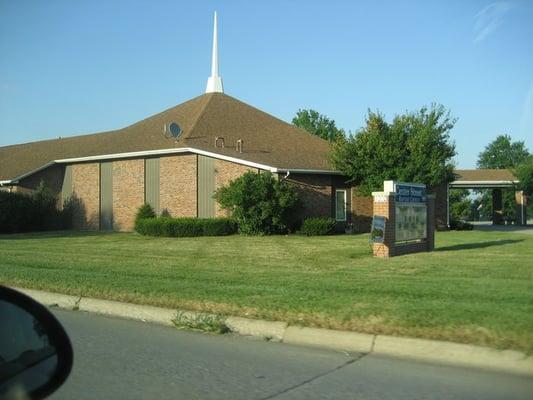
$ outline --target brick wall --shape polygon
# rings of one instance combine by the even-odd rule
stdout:
[[[299,218],[316,217],[334,217],[333,212],[333,205],[334,197],[331,176],[327,175],[295,174],[290,174],[287,181],[294,186],[302,202],[302,208],[299,213]]]
[[[194,154],[180,154],[160,158],[160,206],[161,212],[167,212],[173,217],[197,217],[197,156]]]
[[[144,202],[144,159],[133,159],[131,160],[125,160],[113,161],[113,229],[121,231],[131,231],[134,227],[135,216],[139,208]]]
[[[100,192],[99,188],[100,176],[99,163],[72,164],[72,176],[73,194],[74,198],[77,202],[73,218],[73,225],[74,229],[91,230],[99,230],[100,200]]]
[[[239,164],[234,163],[219,159],[215,159],[215,190],[227,185],[228,183],[244,174],[246,172],[251,171],[255,172],[259,172],[258,168],[253,168]],[[223,217],[228,216],[228,212],[220,207],[218,203],[215,204],[215,217]]]
[[[55,164],[47,168],[37,172],[21,180],[15,191],[21,193],[32,193],[39,185],[42,180],[45,185],[58,199],[58,207],[61,207],[61,193],[64,170],[64,166]]]
[[[370,232],[372,220],[373,212],[374,212],[373,207],[374,201],[372,196],[358,196],[356,193],[356,188],[352,188],[352,221],[354,224],[357,232]]]

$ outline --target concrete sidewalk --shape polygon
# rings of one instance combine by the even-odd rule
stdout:
[[[280,322],[233,317],[227,317],[224,322],[232,332],[239,335],[256,337],[268,340],[300,345],[324,348],[347,352],[370,353],[441,364],[492,370],[523,375],[533,376],[533,358],[517,351],[507,350],[502,351],[479,346],[431,340],[368,334],[346,331],[290,326],[285,322]],[[66,295],[29,289],[13,288],[22,292],[47,306],[83,311],[173,326],[178,310]],[[203,317],[207,314],[186,311],[179,311],[181,315],[191,318]]]

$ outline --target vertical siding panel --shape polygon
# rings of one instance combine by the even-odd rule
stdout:
[[[64,203],[70,199],[72,195],[73,191],[72,169],[72,165],[66,165],[64,171],[62,186],[61,191],[61,203],[62,201],[61,207],[63,207]]]
[[[113,175],[112,162],[102,162],[100,165],[100,229],[105,230],[113,230]]]
[[[198,162],[198,217],[203,218],[210,218],[215,216],[215,200],[212,198],[215,191],[215,168],[214,159],[209,157],[198,155]]]
[[[145,202],[151,205],[155,212],[158,214],[160,213],[160,158],[149,158],[145,160]]]

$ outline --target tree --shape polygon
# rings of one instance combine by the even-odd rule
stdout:
[[[292,121],[293,124],[303,129],[312,134],[320,137],[323,139],[330,141],[334,141],[340,138],[344,137],[344,131],[336,127],[335,121],[311,109],[300,109],[296,114]]]
[[[136,214],[136,215],[134,224],[136,232],[140,230],[138,228],[144,219],[151,219],[156,217],[156,214],[153,208],[150,204],[146,203],[145,203],[141,206],[140,206]]]
[[[417,111],[396,116],[391,123],[387,122],[382,114],[369,110],[365,126],[354,135],[350,135],[346,140],[334,142],[331,159],[335,168],[347,175],[352,183],[357,185],[359,194],[368,195],[373,191],[382,190],[383,180],[395,180],[422,183],[434,187],[454,179],[452,158],[455,154],[455,146],[450,140],[449,133],[456,121],[442,105],[433,105],[429,107],[424,107]]]
[[[224,209],[229,210],[238,225],[240,233],[256,235],[280,233],[286,233],[293,224],[297,208],[299,203],[297,194],[294,190],[286,181],[277,179],[269,172],[259,174],[249,171],[216,191],[215,198]]]
[[[518,186],[519,189],[524,191],[529,196],[533,195],[533,155],[529,155],[527,159],[517,166],[514,172],[517,178],[520,182]]]
[[[479,155],[477,165],[478,168],[499,169],[511,168],[515,167],[526,160],[529,155],[529,152],[523,141],[512,142],[510,135],[499,135],[493,142],[489,143]]]
[[[449,193],[450,216],[451,220],[471,220],[473,212],[473,202],[469,199],[469,195],[468,190],[462,189],[451,189]]]
[[[512,142],[512,138],[508,135],[498,135],[495,140],[488,144],[478,157],[477,168],[502,169],[513,169],[527,160],[529,156],[529,152],[523,141],[518,141]],[[502,192],[503,213],[504,217],[511,218],[515,217],[515,208],[516,204],[515,199],[514,189],[503,189]],[[492,214],[492,202],[491,193],[485,191],[480,198],[484,215],[489,218]]]

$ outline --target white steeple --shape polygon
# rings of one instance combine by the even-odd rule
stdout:
[[[214,19],[213,46],[212,51],[212,60],[211,75],[208,79],[205,93],[211,93],[215,92],[224,93],[223,89],[222,78],[218,74],[218,54],[217,31],[217,14],[215,10]]]

